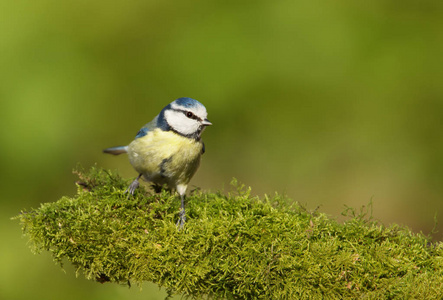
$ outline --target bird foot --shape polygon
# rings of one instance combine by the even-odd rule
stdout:
[[[186,220],[185,210],[183,209],[181,209],[180,214],[179,220],[177,221],[176,226],[179,227],[179,231],[180,230],[184,227]]]
[[[138,182],[139,177],[133,181],[125,191],[124,193],[129,193],[128,196],[129,199],[129,195],[134,195],[135,190],[139,187],[139,180]]]

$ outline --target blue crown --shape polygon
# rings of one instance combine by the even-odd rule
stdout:
[[[194,99],[187,97],[182,97],[175,100],[176,104],[180,105],[181,106],[189,108],[199,106],[203,106],[200,102]]]

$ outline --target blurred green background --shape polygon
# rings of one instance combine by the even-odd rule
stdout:
[[[152,285],[144,285],[143,290],[87,281],[66,264],[66,273],[53,263],[49,254],[32,255],[17,221],[9,220],[19,212],[75,193],[73,169],[78,162],[87,167],[94,165],[119,170],[124,177],[136,176],[126,157],[103,155],[102,148],[129,143],[142,125],[149,121],[168,103],[181,96],[193,97],[204,104],[214,125],[205,131],[206,152],[200,170],[190,183],[205,190],[228,190],[232,176],[251,186],[256,195],[280,193],[338,219],[345,205],[358,208],[373,201],[373,216],[385,224],[398,223],[429,234],[434,226],[434,215],[440,220],[434,238],[442,241],[443,224],[443,2],[438,0],[315,1],[106,1],[0,0],[0,10],[1,192],[0,299],[164,299],[165,292]]]

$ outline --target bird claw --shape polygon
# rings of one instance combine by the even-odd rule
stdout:
[[[135,190],[139,187],[139,185],[138,178],[134,180],[125,191],[124,193],[129,193],[128,196],[129,199],[129,195],[134,195]]]

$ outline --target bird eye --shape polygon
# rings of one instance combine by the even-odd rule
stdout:
[[[192,112],[188,111],[187,113],[186,111],[186,116],[189,118],[193,118],[194,116],[194,114]]]

